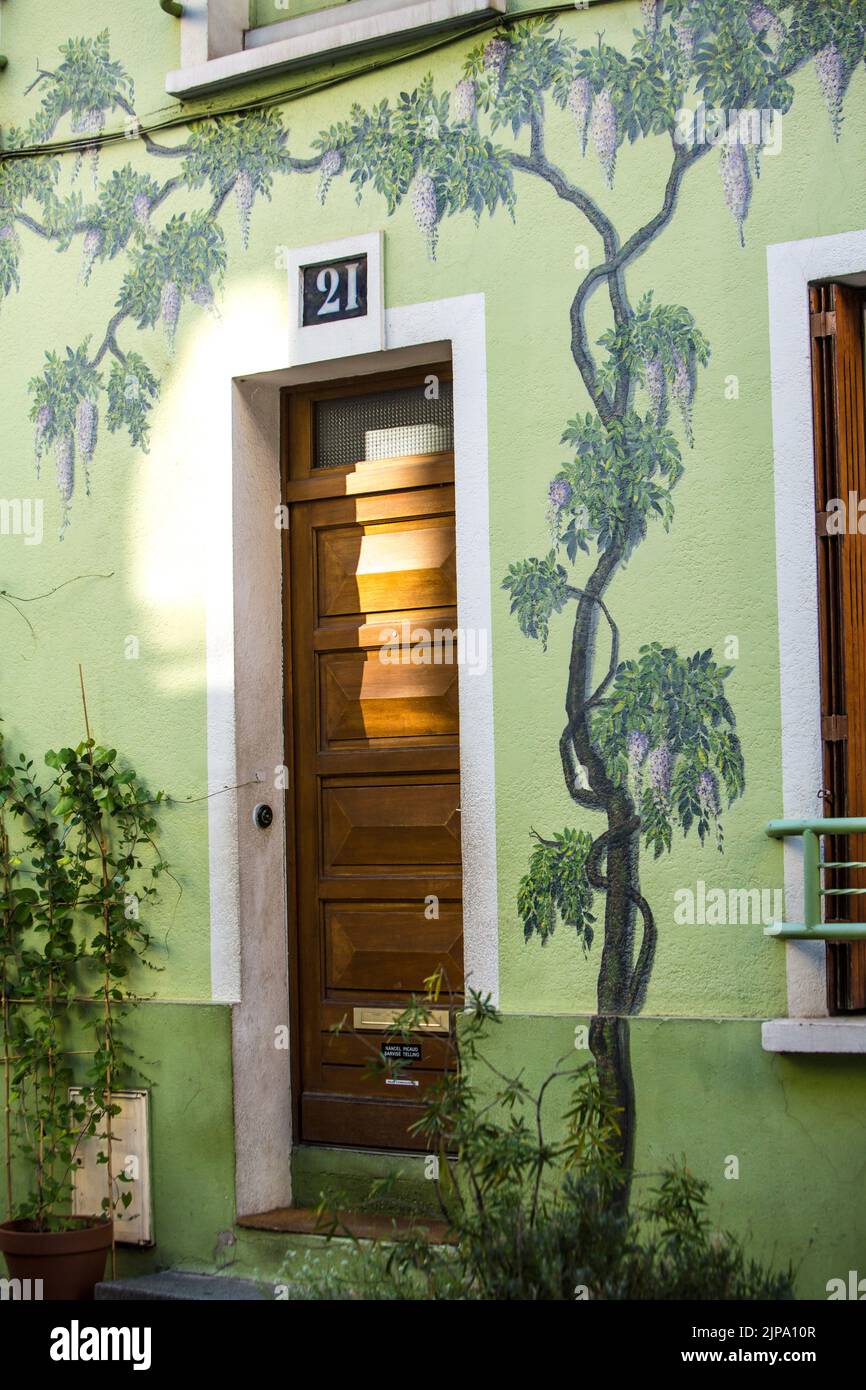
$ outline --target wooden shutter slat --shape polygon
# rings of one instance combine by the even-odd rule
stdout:
[[[829,793],[827,809],[833,816],[866,815],[866,539],[857,532],[858,515],[849,515],[850,494],[866,499],[866,403],[864,399],[863,292],[839,283],[810,287],[810,302],[819,600],[819,623],[824,784]],[[866,1011],[866,943],[828,944],[828,1005],[833,1014]],[[866,871],[842,866],[825,872],[825,886],[834,891],[824,902],[827,921],[866,921],[866,894],[843,895],[839,889],[866,887]],[[825,858],[841,863],[866,859],[866,836],[836,837],[826,843]],[[827,534],[827,508],[833,497],[844,500],[846,526],[837,533]]]

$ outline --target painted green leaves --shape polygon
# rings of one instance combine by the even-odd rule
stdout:
[[[220,284],[226,267],[225,236],[220,226],[207,212],[194,212],[189,217],[184,213],[174,215],[157,235],[147,239],[133,249],[130,255],[131,269],[124,278],[117,306],[123,314],[133,317],[140,328],[152,327],[161,320],[169,353],[173,352],[180,310],[185,298],[205,307],[212,302],[214,281]]]
[[[61,62],[52,70],[44,70],[40,75],[42,97],[41,110],[33,119],[29,132],[32,143],[41,143],[51,138],[62,118],[68,115],[72,134],[96,135],[103,129],[108,115],[116,109],[128,110],[134,95],[134,84],[121,64],[110,57],[109,31],[105,29],[92,38],[71,38],[60,46]]]
[[[61,540],[69,523],[76,478],[76,464],[83,464],[86,494],[91,491],[91,466],[96,449],[103,377],[90,353],[88,339],[74,349],[69,346],[64,354],[47,352],[45,369],[29,383],[32,402],[30,416],[34,426],[34,453],[38,478],[44,455],[53,450],[57,488],[61,504]],[[111,433],[126,427],[133,444],[146,450],[148,441],[149,411],[158,393],[158,382],[140,355],[132,352],[113,361],[107,389],[108,395],[107,425]]]
[[[546,649],[551,617],[563,608],[568,599],[567,574],[563,566],[556,563],[555,552],[551,551],[546,557],[526,559],[510,565],[501,587],[509,593],[511,598],[510,612],[515,615],[524,636],[541,639],[542,647]]]
[[[286,147],[287,137],[279,114],[272,111],[256,111],[236,116],[228,116],[200,122],[191,128],[183,170],[183,178],[188,187],[197,188],[207,184],[219,205],[229,192],[233,192],[243,248],[248,248],[252,208],[257,195],[270,199],[274,176],[289,171],[290,161]]]
[[[150,410],[159,393],[159,383],[141,356],[134,352],[128,352],[123,361],[113,360],[107,387],[108,406],[107,415],[108,429],[113,432],[124,428],[129,431],[130,443],[146,452],[149,444]]]
[[[571,445],[575,456],[562,467],[551,486],[551,501],[555,485],[564,484],[561,503],[552,522],[554,538],[573,562],[579,549],[587,553],[592,539],[601,551],[616,545],[625,557],[646,533],[648,519],[656,513],[668,527],[673,517],[672,490],[684,470],[675,437],[648,417],[642,418],[633,411],[629,411],[605,425],[592,413],[569,421],[561,440]]]
[[[807,0],[795,7],[783,32],[779,46],[779,63],[799,66],[813,56],[816,79],[827,110],[834,137],[838,142],[841,134],[844,97],[853,73],[866,56],[866,5],[863,0]]]
[[[319,197],[324,201],[334,177],[346,172],[359,204],[368,187],[385,198],[390,215],[407,197],[430,258],[435,259],[439,227],[443,218],[468,211],[478,221],[485,210],[492,215],[500,205],[513,213],[514,199],[511,168],[505,152],[479,133],[474,119],[480,86],[470,77],[458,83],[454,93],[434,93],[432,76],[427,75],[413,92],[402,92],[393,107],[386,98],[367,111],[354,104],[346,121],[335,124],[314,142],[322,157]]]
[[[627,786],[638,804],[644,837],[656,856],[671,848],[674,827],[686,834],[694,824],[702,842],[713,832],[721,849],[721,815],[723,799],[729,805],[744,789],[744,767],[734,714],[724,689],[732,668],[718,666],[709,649],[684,659],[673,648],[654,643],[641,647],[638,659],[621,663],[609,694],[592,714],[592,739],[604,758],[609,775],[617,784]]]
[[[471,50],[464,67],[465,77],[474,83],[476,104],[479,110],[489,114],[492,131],[509,127],[514,136],[534,118],[543,117],[543,94],[571,58],[574,45],[559,31],[555,30],[552,18],[547,16],[539,21],[518,21],[503,32],[499,32]]]
[[[20,289],[20,269],[21,241],[18,229],[25,205],[30,201],[46,217],[51,218],[58,201],[54,190],[59,177],[59,160],[21,156],[0,161],[0,304],[12,291]],[[13,151],[22,148],[29,143],[28,136],[18,128],[10,127],[6,133],[4,144],[6,150]]]
[[[180,175],[163,183],[127,164],[95,187],[98,196],[89,203],[76,187],[59,195],[60,162],[52,157],[10,159],[0,164],[0,295],[18,287],[20,239],[16,223],[34,227],[63,253],[80,237],[80,282],[89,285],[99,265],[125,252],[128,258],[114,315],[98,348],[88,357],[87,345],[46,354],[46,368],[30,382],[37,470],[47,449],[53,448],[62,515],[61,537],[69,522],[77,465],[83,462],[88,493],[99,420],[101,390],[107,390],[107,422],[110,432],[125,428],[134,446],[147,449],[150,412],[159,390],[159,381],[140,353],[124,351],[118,336],[121,324],[131,318],[141,330],[162,326],[166,348],[172,354],[183,304],[212,309],[226,269],[226,237],[215,217],[228,197],[234,193],[243,246],[247,245],[255,197],[270,196],[274,175],[289,171],[285,132],[277,112],[255,112],[201,123],[190,129],[188,144],[176,151],[149,143],[148,150],[182,161]],[[63,118],[68,117],[70,132],[93,140],[104,128],[108,114],[117,109],[132,117],[133,85],[120,64],[111,60],[107,31],[92,39],[73,39],[60,47],[61,63],[40,75],[41,109],[25,131],[10,131],[6,148],[22,148],[49,140]],[[160,227],[154,216],[163,202],[180,188],[195,189],[208,185],[214,198],[210,208],[171,215]],[[113,360],[106,384],[100,368],[106,355]],[[38,222],[22,208],[29,199],[37,206]]]
[[[531,855],[528,871],[520,881],[517,904],[526,940],[537,934],[543,946],[553,933],[558,920],[575,931],[585,950],[589,950],[593,937],[593,890],[589,882],[587,864],[592,848],[592,836],[584,831],[566,828],[551,840],[539,840]]]
[[[697,327],[689,310],[677,305],[654,305],[651,291],[642,297],[635,311],[622,325],[603,334],[598,342],[609,354],[598,371],[598,383],[613,393],[621,377],[642,383],[646,391],[652,420],[656,425],[663,425],[668,417],[668,390],[679,410],[687,442],[693,446],[692,411],[698,366],[706,366],[710,356],[709,343]]]
[[[8,222],[0,224],[0,296],[4,297],[10,293],[13,288],[17,290],[20,286],[20,278],[18,266],[21,246],[19,237],[13,223]]]
[[[127,164],[121,170],[115,170],[102,186],[96,203],[85,208],[76,209],[70,232],[83,231],[81,280],[85,284],[89,283],[95,261],[113,258],[133,240],[142,241],[150,233],[150,213],[161,191],[156,181]]]
[[[61,540],[69,521],[75,478],[76,456],[84,464],[87,488],[89,492],[89,470],[95,448],[98,419],[97,403],[102,379],[88,353],[89,338],[80,345],[75,349],[68,347],[65,354],[46,353],[46,365],[42,373],[31,381],[29,387],[32,396],[31,419],[34,423],[34,448],[37,476],[45,453],[53,447],[57,485],[62,507]]]

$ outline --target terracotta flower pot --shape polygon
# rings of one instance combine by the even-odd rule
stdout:
[[[10,1279],[42,1281],[42,1298],[47,1301],[88,1301],[93,1299],[95,1284],[103,1278],[107,1255],[112,1243],[112,1221],[106,1218],[94,1217],[73,1218],[75,1224],[72,1229],[55,1232],[34,1231],[32,1221],[22,1219],[0,1224],[0,1250],[5,1256]],[[31,1282],[31,1297],[36,1297],[37,1284]]]

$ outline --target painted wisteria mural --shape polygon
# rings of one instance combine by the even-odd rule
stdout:
[[[282,114],[273,104],[192,124],[181,143],[169,143],[137,125],[132,80],[111,54],[108,33],[66,42],[54,67],[38,71],[31,88],[41,104],[26,129],[8,130],[0,173],[0,294],[18,290],[27,235],[80,255],[82,289],[94,283],[104,263],[123,256],[124,275],[110,322],[76,345],[49,347],[30,384],[36,468],[52,455],[66,526],[78,486],[88,492],[102,424],[144,451],[160,382],[148,359],[148,333],[160,329],[170,352],[182,314],[213,311],[226,272],[227,243],[221,220],[233,203],[245,249],[253,232],[256,204],[289,175],[314,175],[309,195],[324,202],[336,180],[349,180],[360,204],[372,193],[392,212],[407,200],[429,257],[435,259],[448,219],[461,214],[518,216],[518,192],[527,179],[544,184],[600,242],[600,255],[562,302],[575,375],[574,414],[560,430],[566,460],[545,486],[548,532],[535,556],[514,561],[502,583],[522,632],[545,647],[553,621],[572,627],[563,726],[556,731],[565,789],[588,826],[535,834],[516,902],[527,941],[546,942],[559,924],[574,931],[585,952],[600,954],[590,1044],[603,1085],[621,1112],[623,1158],[632,1165],[635,1123],[628,1022],[644,1006],[656,951],[655,915],[641,888],[640,853],[666,854],[679,833],[722,847],[722,815],[744,788],[744,765],[726,685],[731,673],[708,649],[684,656],[672,645],[652,640],[625,657],[608,591],[653,524],[673,525],[675,490],[693,439],[693,401],[711,346],[686,306],[629,297],[628,271],[675,218],[683,180],[704,159],[717,163],[719,214],[742,244],[773,123],[793,102],[792,75],[810,64],[836,140],[842,139],[845,92],[866,51],[866,0],[808,0],[771,5],[751,0],[641,0],[628,53],[591,34],[594,11],[580,15],[563,30],[550,18],[507,21],[473,48],[450,89],[437,91],[431,76],[393,101],[351,106],[303,155],[292,155]],[[652,139],[666,179],[657,210],[639,227],[619,227],[583,184],[580,171],[595,160],[606,190],[630,179],[629,144]],[[136,161],[102,179],[99,152],[112,124],[135,138]],[[610,325],[597,342],[589,341],[586,307],[597,293],[605,295]],[[547,150],[550,123],[565,117],[573,130],[570,149],[557,137],[557,160]],[[80,143],[75,163],[52,148],[60,139]],[[204,206],[189,210],[197,191],[205,192]]]

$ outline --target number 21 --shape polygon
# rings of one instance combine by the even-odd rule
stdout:
[[[317,290],[326,296],[317,311],[317,316],[355,310],[358,306],[358,292],[357,277],[359,262],[346,265],[346,306],[341,306],[339,298],[340,274],[334,266],[325,267],[319,271],[316,281]]]

